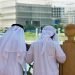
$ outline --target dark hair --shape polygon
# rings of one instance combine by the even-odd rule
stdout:
[[[43,29],[46,25],[42,25],[44,26],[41,26],[40,30],[41,28],[41,33]]]
[[[52,39],[54,38],[55,34],[52,35],[54,36],[49,37]]]
[[[25,28],[20,24],[13,24],[10,26],[18,26],[22,28],[23,29]]]

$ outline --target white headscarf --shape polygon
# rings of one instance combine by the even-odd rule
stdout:
[[[47,43],[49,39],[51,39],[51,41],[53,41],[57,43],[58,43],[58,39],[56,33],[56,29],[52,26],[45,26],[42,31],[41,36],[42,41],[43,39],[43,43],[42,54],[43,54],[46,49],[46,44],[47,46],[46,42]],[[52,39],[50,37],[54,35],[53,39]]]
[[[1,39],[0,46],[0,56],[1,54],[4,58],[8,59],[8,54],[11,52],[16,52],[16,58],[19,63],[22,64],[24,60],[24,58],[26,54],[26,46],[24,36],[24,31],[21,27],[17,26],[14,26],[10,27],[6,33],[5,33]]]

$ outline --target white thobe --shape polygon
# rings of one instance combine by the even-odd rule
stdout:
[[[16,53],[12,52],[10,54],[9,52],[8,59],[5,57],[1,55],[0,56],[0,75],[23,75],[23,71],[21,65],[17,62],[16,57]]]
[[[33,69],[33,75],[59,75],[59,68],[57,64],[57,61],[61,63],[64,63],[66,59],[65,53],[63,51],[60,46],[60,45],[57,44],[50,40],[49,40],[47,44],[47,47],[44,53],[42,54],[41,55],[42,49],[43,44],[42,41],[35,42],[31,44],[29,51],[28,50],[26,59],[27,63],[29,63],[34,62]]]

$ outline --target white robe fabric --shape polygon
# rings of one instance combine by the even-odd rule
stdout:
[[[10,28],[3,36],[0,40],[0,75],[23,75],[23,66],[25,62],[24,59],[26,55],[26,47],[24,37],[24,30],[18,26],[14,26]]]
[[[34,62],[33,69],[33,75],[59,75],[59,70],[58,63],[56,62],[63,63],[64,63],[66,59],[65,53],[64,53],[59,44],[58,44],[50,38],[48,39],[47,40],[47,41],[44,39],[42,39],[31,44],[29,51],[27,52],[26,61],[28,63]],[[45,42],[46,41],[46,44],[44,44]],[[43,47],[44,46],[46,47]],[[43,49],[44,48],[46,49]]]
[[[14,52],[12,52],[8,54],[8,58],[7,60],[4,56],[0,55],[0,75],[23,75],[23,70],[21,65],[17,62],[16,57],[16,53]]]
[[[39,41],[32,44],[27,54],[26,60],[28,64],[29,63],[34,62],[33,71],[33,75],[59,75],[59,67],[58,69],[57,61],[61,63],[65,63],[64,62],[66,58],[65,54],[64,53],[58,44],[53,43],[50,39],[47,45],[47,48],[43,55],[41,53],[42,48],[43,44],[42,41]],[[49,43],[50,42],[52,43]]]

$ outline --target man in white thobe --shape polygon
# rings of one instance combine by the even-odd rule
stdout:
[[[18,24],[13,24],[7,31],[0,39],[0,75],[23,75],[23,69],[25,69],[26,72],[26,67],[24,68],[24,65],[26,65],[25,62],[25,60],[24,60],[26,56],[26,45],[24,37],[24,30],[22,25]],[[24,74],[26,75],[26,73]]]
[[[45,26],[42,31],[41,38],[41,39],[31,44],[29,51],[27,53],[26,59],[27,63],[29,63],[34,62],[33,67],[33,75],[59,75],[59,68],[57,63],[59,62],[60,63],[64,63],[66,59],[65,53],[63,51],[58,43],[56,36],[56,29],[54,27],[50,26]]]

